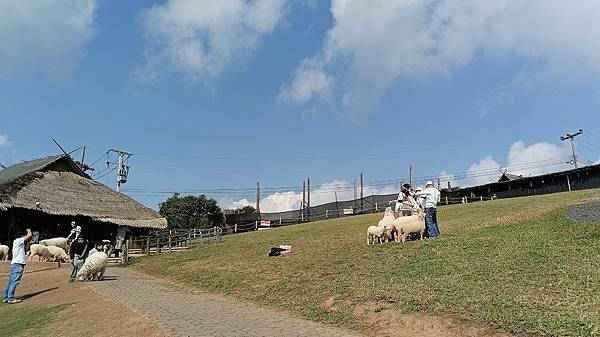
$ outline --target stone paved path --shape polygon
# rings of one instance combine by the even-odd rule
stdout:
[[[199,294],[127,268],[109,268],[106,273],[107,280],[99,282],[90,282],[86,283],[100,294],[122,302],[129,306],[135,311],[145,316],[162,328],[165,332],[173,336],[293,336],[319,336],[328,337],[359,336],[353,332],[336,329],[300,319],[278,312],[204,293]]]

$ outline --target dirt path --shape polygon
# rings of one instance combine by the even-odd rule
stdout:
[[[569,207],[566,212],[568,216],[577,220],[585,222],[594,223],[600,223],[600,201],[594,201],[588,202],[575,204]]]
[[[278,312],[204,293],[195,293],[190,290],[172,285],[160,280],[126,268],[112,268],[107,271],[108,277],[115,277],[115,281],[92,282],[86,283],[100,294],[120,301],[147,317],[173,336],[306,336],[358,336],[353,332],[336,329],[300,319]]]
[[[28,262],[22,282],[17,289],[16,296],[25,298],[22,303],[12,305],[0,304],[0,313],[3,318],[18,314],[18,309],[47,309],[64,305],[64,309],[55,314],[53,321],[37,326],[33,326],[18,336],[54,336],[69,337],[92,336],[134,336],[167,337],[164,333],[154,324],[140,314],[136,313],[123,304],[101,296],[88,287],[88,283],[68,283],[69,268],[65,267],[58,269],[56,264],[50,263]],[[0,287],[3,292],[9,268],[9,262],[1,262],[0,267]]]

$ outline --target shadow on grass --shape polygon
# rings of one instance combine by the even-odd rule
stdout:
[[[32,293],[24,295],[21,298],[24,300],[29,299],[44,293],[58,289],[58,287],[53,287],[55,288],[50,288],[39,291]]]

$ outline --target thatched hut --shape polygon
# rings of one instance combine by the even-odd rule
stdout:
[[[152,229],[162,229],[167,227],[167,221],[152,209],[146,207],[129,197],[91,179],[69,156],[61,155],[36,159],[11,166],[0,171],[0,242],[4,243],[13,238],[17,229],[28,227],[40,232],[40,238],[48,237],[67,236],[70,230],[70,222],[74,220],[82,226],[88,238],[96,240],[113,239],[119,226],[124,226],[133,232],[143,232]]]

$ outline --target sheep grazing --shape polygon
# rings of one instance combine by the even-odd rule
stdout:
[[[387,226],[391,227],[392,223],[395,218],[394,213],[390,207],[389,207],[385,209],[385,210],[383,218],[378,222],[378,227],[382,227]]]
[[[67,262],[69,261],[69,257],[67,254],[62,248],[53,246],[47,246],[47,248],[49,252],[50,257],[54,258],[55,261],[63,262]]]
[[[67,238],[61,237],[57,237],[59,238],[54,238],[42,240],[41,239],[40,244],[48,247],[51,246],[62,248],[67,254],[69,251],[69,246]]]
[[[417,219],[409,222],[405,222],[393,227],[397,233],[397,238],[403,243],[405,242],[409,235],[414,234],[419,234],[419,239],[421,240],[423,239],[423,235],[425,231],[425,222],[423,210],[419,208],[416,215],[414,215]],[[411,218],[414,216],[410,216]]]
[[[8,258],[9,250],[10,250],[9,246],[4,245],[0,245],[0,260],[7,260]]]
[[[370,245],[375,244],[375,238],[381,244],[388,240],[392,233],[393,228],[389,226],[377,227],[379,226],[370,226],[367,230],[367,245]]]
[[[108,255],[102,252],[97,252],[92,255],[87,257],[83,265],[78,272],[76,276],[77,280],[84,281],[90,278],[93,280],[101,280],[105,272],[108,262]]]
[[[38,261],[42,261],[42,259],[46,260],[50,258],[50,253],[48,247],[38,244],[31,244],[29,252],[28,250],[27,255],[31,260],[34,256],[38,256]]]

